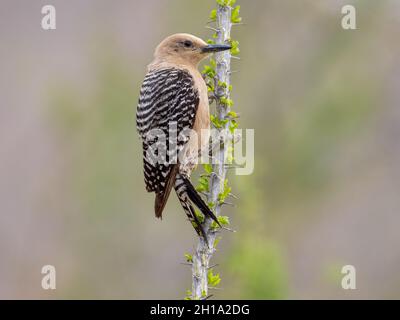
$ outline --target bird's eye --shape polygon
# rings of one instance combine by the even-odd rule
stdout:
[[[193,44],[191,41],[187,40],[183,42],[183,44],[186,48],[190,48],[194,45]]]

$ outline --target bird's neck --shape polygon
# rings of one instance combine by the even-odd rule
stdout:
[[[187,69],[191,71],[198,71],[198,67],[199,63],[198,62],[190,61],[178,57],[168,58],[169,57],[162,58],[158,58],[156,57],[148,66],[149,71],[150,70],[154,70],[168,68],[172,68]]]

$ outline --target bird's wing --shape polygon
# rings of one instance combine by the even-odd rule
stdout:
[[[140,93],[139,102],[136,115],[137,129],[143,141],[144,176],[147,192],[156,192],[155,209],[156,217],[161,217],[162,211],[165,205],[172,187],[174,186],[175,177],[179,169],[176,161],[171,164],[169,163],[172,156],[178,154],[188,140],[188,135],[183,135],[184,139],[177,139],[177,144],[171,148],[168,142],[169,134],[173,132],[178,137],[188,129],[192,129],[194,124],[197,109],[199,102],[199,95],[197,90],[194,86],[194,81],[191,75],[185,70],[172,68],[150,71],[145,78]],[[166,156],[164,163],[155,162],[151,156],[152,152],[150,147],[154,148],[156,140],[152,133],[158,134],[163,133],[166,139],[158,149],[163,151]]]

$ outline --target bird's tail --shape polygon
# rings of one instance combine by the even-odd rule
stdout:
[[[177,174],[175,182],[175,190],[179,200],[188,218],[191,222],[197,233],[205,239],[206,237],[204,230],[201,225],[193,207],[192,204],[196,205],[203,214],[211,218],[220,226],[221,226],[217,218],[200,196],[190,181],[189,178],[181,174]]]

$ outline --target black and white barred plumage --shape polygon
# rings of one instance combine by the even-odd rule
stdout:
[[[194,87],[193,79],[188,72],[184,70],[171,68],[151,71],[146,75],[140,92],[140,96],[137,111],[137,129],[143,141],[144,161],[144,170],[146,189],[150,192],[163,193],[165,188],[167,180],[173,165],[157,163],[155,166],[146,156],[149,145],[155,141],[149,138],[149,133],[153,130],[155,134],[163,132],[167,143],[159,145],[165,145],[167,158],[165,162],[172,162],[169,155],[176,155],[176,149],[169,149],[168,139],[171,132],[175,133],[177,138],[185,129],[192,129],[194,122],[199,100],[198,92]],[[181,139],[177,141],[177,145],[172,145],[173,148],[177,147],[179,152],[183,147],[187,139]]]
[[[193,128],[199,103],[199,93],[195,87],[193,78],[188,71],[176,68],[150,70],[144,80],[141,88],[139,102],[137,109],[137,129],[143,141],[144,178],[147,192],[156,192],[155,207],[155,215],[160,218],[172,187],[174,187],[186,214],[198,233],[204,235],[192,206],[190,200],[206,215],[210,215],[216,220],[215,216],[196,192],[189,179],[185,174],[179,171],[179,163],[170,163],[171,157],[177,155],[182,150],[189,139],[188,135],[181,135],[185,130]],[[150,146],[155,142],[155,138],[151,136],[152,131],[164,133],[166,140],[166,159],[165,163],[154,163],[149,157],[147,152]],[[177,145],[170,149],[168,139],[171,132],[177,137],[181,137],[177,141]]]

